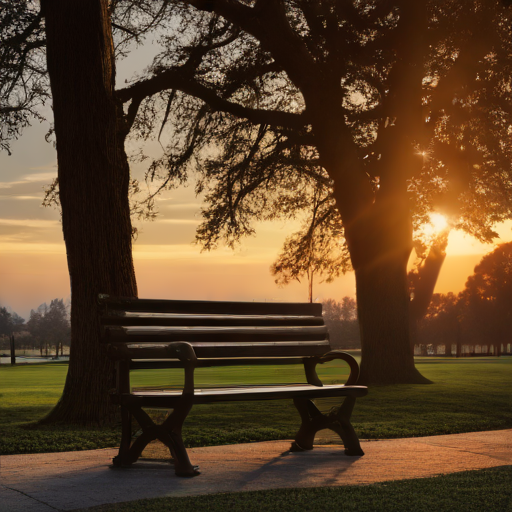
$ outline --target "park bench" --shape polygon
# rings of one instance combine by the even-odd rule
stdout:
[[[111,401],[121,406],[122,436],[118,455],[113,460],[114,466],[128,466],[136,462],[149,442],[158,439],[168,447],[174,460],[176,475],[193,476],[199,474],[198,467],[191,464],[181,436],[182,425],[193,405],[236,401],[293,399],[302,421],[291,451],[311,450],[316,432],[329,427],[341,437],[347,455],[357,456],[364,455],[350,420],[356,397],[367,395],[367,387],[356,385],[359,369],[357,362],[349,354],[331,350],[327,329],[323,321],[321,304],[193,301],[118,298],[100,294],[99,300],[103,342],[107,344],[108,355],[116,362],[116,388],[111,391]],[[304,364],[305,384],[236,386],[196,389],[194,383],[194,369],[206,367],[299,364]],[[131,389],[130,369],[183,368],[184,382],[182,389]],[[316,373],[316,366],[336,359],[344,360],[350,366],[350,375],[345,384],[323,385]],[[326,397],[345,397],[340,405],[324,415],[311,400]],[[160,424],[156,424],[143,408],[172,409],[172,413]],[[132,443],[132,415],[142,428],[142,432]]]

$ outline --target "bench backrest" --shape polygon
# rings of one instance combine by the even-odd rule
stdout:
[[[138,358],[143,359],[163,357],[162,347],[172,341],[186,341],[193,346],[198,358],[258,358],[319,356],[331,351],[327,329],[323,321],[321,304],[295,303],[184,301],[119,298],[102,295],[99,300],[104,341],[116,350],[126,346],[136,350]]]

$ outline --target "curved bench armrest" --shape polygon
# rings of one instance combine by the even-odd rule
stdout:
[[[138,344],[134,347],[129,347],[129,343],[108,344],[108,355],[113,359],[120,361],[128,361],[132,359],[151,359],[155,358],[170,359],[178,359],[182,363],[185,373],[185,381],[183,393],[194,393],[194,371],[197,364],[197,358],[193,347],[190,343],[182,341],[178,341],[165,344],[161,344],[156,348],[150,346],[146,347],[142,344]]]
[[[178,359],[185,365],[191,365],[196,366],[197,362],[197,358],[193,347],[190,343],[186,342],[171,342],[166,346],[166,350],[169,354],[169,357]]]
[[[185,381],[184,383],[183,394],[194,394],[194,371],[197,364],[197,358],[194,349],[190,343],[186,342],[172,342],[167,345],[165,350],[169,352],[170,357],[174,357],[180,360],[184,367]]]
[[[316,357],[304,358],[304,364],[307,382],[312,385],[323,386],[323,385],[316,372],[316,368],[317,364],[322,364],[337,359],[341,359],[348,363],[350,369],[350,373],[345,385],[354,385],[357,383],[359,376],[359,365],[353,356],[345,352],[335,350],[327,353],[322,356]]]

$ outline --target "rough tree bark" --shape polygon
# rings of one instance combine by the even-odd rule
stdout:
[[[410,154],[408,138],[399,127],[390,143],[389,153],[384,156],[378,191],[376,195],[368,182],[355,173],[347,180],[346,170],[357,166],[356,152],[347,145],[337,143],[336,138],[342,140],[344,129],[340,125],[340,113],[336,116],[333,106],[326,108],[321,105],[316,109],[324,114],[313,125],[319,138],[318,147],[322,164],[335,183],[334,196],[345,227],[345,234],[355,275],[362,352],[360,382],[366,384],[429,383],[415,368],[413,351],[410,341],[409,316],[409,288],[407,274],[407,265],[413,246],[413,235],[411,214],[404,173],[409,172],[422,164],[418,157]],[[337,186],[337,177],[344,174],[346,187]]]
[[[124,148],[124,136],[117,112],[118,107],[114,93],[115,68],[108,2],[104,0],[43,0],[42,7],[46,22],[48,70],[51,82],[58,161],[58,172],[63,230],[66,247],[72,294],[71,323],[71,347],[69,369],[63,394],[58,404],[44,421],[89,424],[101,424],[113,422],[118,410],[109,404],[108,389],[112,387],[113,366],[100,343],[96,296],[101,293],[134,297],[137,293],[131,250],[131,225],[128,198],[129,168]]]
[[[356,288],[362,352],[360,382],[368,384],[423,383],[429,382],[415,368],[408,321],[409,303],[407,265],[412,249],[412,228],[407,203],[406,190],[379,199],[368,208],[365,219],[361,222],[347,223],[346,234],[356,278]],[[394,206],[390,209],[390,201],[394,201]]]

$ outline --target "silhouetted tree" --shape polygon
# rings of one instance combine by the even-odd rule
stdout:
[[[70,365],[63,394],[56,407],[49,415],[48,421],[69,421],[87,423],[112,421],[118,411],[110,403],[107,390],[112,386],[113,363],[106,358],[105,348],[100,344],[97,299],[99,293],[134,297],[137,293],[131,250],[131,228],[128,190],[130,175],[124,144],[126,133],[115,96],[115,63],[109,5],[107,0],[84,2],[77,0],[43,0],[42,5],[45,22],[47,63],[51,89],[58,162],[59,195],[62,208],[62,222],[72,290]]]
[[[0,307],[0,336],[11,336],[13,328],[12,316],[5,307]]]
[[[31,310],[30,317],[26,327],[34,340],[39,344],[41,356],[44,350],[46,355],[48,355],[48,347],[55,346],[55,355],[59,356],[59,347],[62,351],[63,344],[69,345],[70,339],[70,325],[66,308],[62,299],[53,299],[49,306],[45,303],[41,304],[36,310]]]
[[[418,323],[427,315],[430,307],[436,283],[446,256],[446,249],[448,241],[449,229],[445,229],[432,240],[428,249],[424,247],[424,251],[428,251],[420,260],[416,267],[408,273],[409,284],[410,302],[409,316],[411,335],[411,345],[418,343],[417,336]],[[421,247],[418,251],[422,256]]]
[[[350,258],[343,236],[343,229],[339,217],[331,216],[332,198],[326,196],[324,191],[319,187],[312,192],[311,202],[306,219],[301,230],[288,237],[284,243],[282,251],[271,267],[271,273],[276,276],[275,283],[281,286],[287,285],[294,280],[300,282],[304,277],[308,281],[308,301],[313,303],[313,285],[315,276],[320,277],[321,282],[331,282],[337,277],[351,269]]]
[[[464,342],[474,345],[486,345],[494,347],[494,354],[498,353],[501,344],[505,345],[511,342],[512,334],[512,242],[499,245],[495,250],[483,257],[479,264],[475,267],[474,274],[468,278],[464,289],[461,293],[462,313],[462,331]]]
[[[116,93],[126,110],[116,133],[124,135],[131,129],[135,139],[159,138],[166,150],[149,167],[148,180],[162,178],[162,187],[184,182],[190,167],[198,171],[198,192],[204,192],[208,204],[197,239],[210,249],[222,238],[230,244],[253,232],[252,221],[300,214],[300,200],[321,184],[333,201],[333,214],[339,216],[355,273],[362,344],[362,381],[379,383],[424,381],[415,368],[409,337],[409,298],[406,267],[413,244],[413,230],[423,223],[434,208],[453,217],[453,224],[487,241],[493,238],[492,224],[511,216],[509,81],[512,38],[509,8],[497,1],[370,1],[190,0],[171,2],[112,2],[117,27],[137,40],[143,18],[133,13],[146,11],[152,28],[158,27],[162,49],[147,73]],[[110,35],[104,3],[79,3],[100,14],[100,39]],[[88,78],[105,72],[86,65]],[[69,44],[86,46],[88,33]],[[110,225],[127,224],[107,214]],[[107,58],[105,69],[108,77],[114,63]],[[82,84],[80,76],[71,77],[70,84]],[[57,1],[46,0],[45,7],[61,5]],[[74,97],[89,97],[81,91],[73,91]],[[81,24],[89,31],[99,23]],[[111,116],[111,103],[105,113]],[[76,3],[66,2],[72,10]]]
[[[156,58],[146,77],[119,91],[119,98],[130,108],[129,116],[142,138],[172,136],[162,157],[151,163],[148,179],[162,178],[164,186],[184,181],[188,162],[199,172],[198,187],[210,205],[203,211],[205,221],[198,231],[198,240],[210,249],[222,239],[231,244],[253,231],[251,221],[298,214],[302,197],[322,183],[337,209],[355,273],[362,344],[361,379],[366,382],[423,382],[415,368],[409,338],[407,264],[413,245],[412,230],[426,221],[433,208],[451,216],[455,225],[485,240],[493,239],[492,223],[511,216],[509,81],[511,46],[510,9],[496,1],[404,2],[305,1],[188,0],[177,4],[172,13],[179,30],[161,41],[165,49]]]
[[[115,66],[109,2],[105,0],[82,1],[76,0],[42,0],[41,5],[28,1],[2,3],[0,50],[2,73],[2,119],[8,121],[6,131],[2,130],[2,140],[16,137],[32,115],[38,115],[37,104],[51,97],[57,150],[59,191],[62,208],[62,222],[72,290],[72,345],[69,369],[62,398],[46,420],[89,423],[114,421],[118,409],[110,404],[107,391],[112,385],[113,364],[107,359],[104,347],[100,344],[96,297],[101,293],[135,297],[137,293],[131,253],[131,228],[128,198],[129,168],[124,146],[126,132],[114,90]]]

